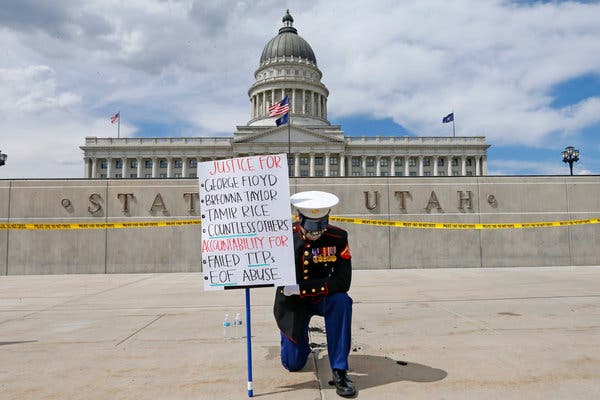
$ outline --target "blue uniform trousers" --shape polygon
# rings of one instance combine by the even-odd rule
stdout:
[[[335,293],[324,297],[318,302],[310,304],[306,318],[304,332],[302,338],[296,343],[293,342],[283,334],[281,336],[281,361],[284,367],[290,371],[297,371],[303,368],[311,351],[309,344],[308,331],[309,321],[313,315],[323,316],[325,321],[328,354],[330,363],[332,369],[348,370],[348,356],[351,344],[351,328],[352,306],[353,301],[349,295],[345,293]]]

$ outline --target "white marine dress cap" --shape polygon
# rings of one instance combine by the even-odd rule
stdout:
[[[339,203],[339,198],[335,195],[327,192],[319,191],[305,191],[294,194],[290,198],[291,204],[299,210],[305,217],[317,219],[326,216],[331,208],[332,207]]]

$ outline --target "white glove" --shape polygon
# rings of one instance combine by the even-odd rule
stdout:
[[[299,285],[297,284],[295,285],[284,286],[283,290],[283,294],[286,296],[297,295],[301,294],[300,293]]]

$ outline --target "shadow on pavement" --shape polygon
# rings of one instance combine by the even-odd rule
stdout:
[[[416,363],[399,361],[386,357],[367,355],[349,355],[349,362],[351,369],[348,374],[354,382],[359,390],[366,389],[391,383],[403,381],[418,382],[433,382],[443,380],[447,375],[447,371]]]
[[[358,391],[397,382],[405,381],[416,382],[434,382],[442,380],[447,377],[447,372],[441,369],[435,368],[421,364],[396,360],[387,357],[367,355],[349,355],[349,362],[351,369],[349,373],[350,378],[354,381]],[[255,397],[298,390],[305,389],[319,389],[318,382],[313,380],[290,385],[278,386],[276,391],[255,395]],[[331,376],[331,371],[328,369],[319,373],[321,375],[320,380],[326,385]],[[312,370],[310,358],[306,366],[302,371]],[[314,352],[310,357],[318,356]]]

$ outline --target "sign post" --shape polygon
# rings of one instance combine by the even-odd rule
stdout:
[[[252,386],[250,288],[292,285],[296,283],[294,264],[287,154],[253,156],[198,163],[198,171],[200,190],[202,238],[202,266],[205,291],[244,288],[246,292],[246,315],[248,371],[248,397],[254,396]]]

